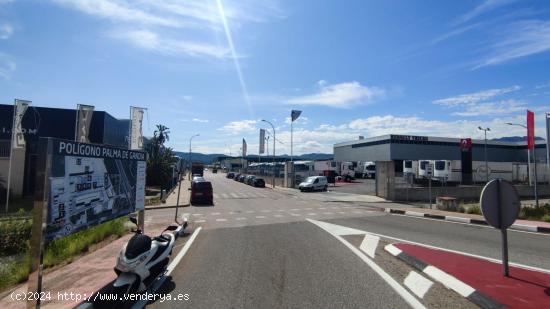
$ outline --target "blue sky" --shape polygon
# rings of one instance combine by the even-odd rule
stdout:
[[[37,106],[74,108],[77,103],[90,104],[119,118],[128,118],[130,105],[148,107],[145,130],[149,136],[158,122],[168,126],[171,132],[170,146],[186,152],[190,135],[201,133],[194,141],[194,151],[237,154],[242,138],[247,138],[249,153],[257,153],[258,129],[268,127],[260,121],[263,117],[275,123],[278,138],[277,153],[290,153],[290,127],[288,121],[291,109],[303,110],[302,116],[294,125],[294,153],[332,152],[332,145],[338,142],[388,133],[478,138],[482,136],[477,126],[491,127],[490,137],[525,135],[523,128],[507,126],[506,122],[525,123],[525,109],[532,109],[537,115],[537,135],[544,136],[544,113],[550,110],[550,2],[544,1],[483,0],[459,1],[306,1],[250,0],[242,1],[210,0],[197,1],[170,0],[0,0],[0,103],[12,104],[14,98],[29,99]]]

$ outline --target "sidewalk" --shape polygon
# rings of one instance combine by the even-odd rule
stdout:
[[[423,217],[442,220],[464,223],[487,225],[487,224],[483,216],[479,215],[456,212],[452,212],[433,209],[414,207],[386,207],[385,211],[389,213]],[[509,229],[528,231],[533,232],[550,233],[550,223],[538,221],[522,220],[518,219]]]
[[[166,199],[165,203],[158,203],[160,204],[145,206],[146,210],[150,210],[167,208],[171,208],[175,207],[177,203],[178,191],[178,186],[172,192]],[[189,187],[190,189],[190,181],[186,179],[181,179],[181,187],[179,201],[179,206],[189,206],[190,194]]]
[[[398,243],[388,245],[385,249],[396,257],[451,289],[483,308],[499,308],[505,306],[511,308],[544,308],[550,304],[550,273],[512,266],[509,267],[509,277],[504,277],[501,263],[442,250],[433,249],[413,244]]]
[[[116,257],[123,246],[132,236],[132,232],[126,235],[91,253],[79,257],[71,263],[49,272],[46,269],[43,281],[43,292],[50,292],[51,300],[42,303],[42,308],[72,308],[116,278],[113,269],[116,262]],[[0,294],[0,308],[26,308],[26,302],[13,300],[11,298],[12,293],[27,293],[27,284],[23,283],[8,290]],[[163,231],[172,221],[168,220],[165,222],[146,223],[145,230],[146,234],[151,235],[156,235]],[[80,301],[59,299],[59,293],[65,293],[63,292],[72,293],[81,297]]]

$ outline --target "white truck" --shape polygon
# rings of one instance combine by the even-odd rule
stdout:
[[[364,162],[360,161],[357,165],[355,172],[355,177],[358,178],[369,178],[374,179],[375,177],[376,171],[376,167],[375,162],[369,161]]]
[[[348,181],[355,178],[355,172],[354,163],[349,161],[343,162],[336,162],[332,160],[322,160],[314,162],[314,170],[317,175],[324,175],[324,171],[332,171],[336,173],[336,176],[340,176],[344,180]]]

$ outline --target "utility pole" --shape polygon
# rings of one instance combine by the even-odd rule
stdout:
[[[192,143],[192,139],[195,137],[199,136],[201,134],[196,134],[192,136],[191,135],[189,142],[189,146],[188,163],[189,168],[188,171],[188,175],[189,173],[188,179],[191,180],[191,169],[192,165],[191,161]]]
[[[262,119],[262,121],[267,123],[271,125],[273,130],[273,174],[272,181],[273,179],[272,187],[275,188],[275,166],[276,168],[275,161],[275,153],[276,155],[275,148],[275,139],[276,141],[275,129],[274,125],[270,122],[266,120]]]
[[[489,180],[488,160],[487,155],[487,131],[490,131],[490,128],[483,128],[480,126],[479,125],[478,129],[484,131],[485,135],[485,145],[484,150],[485,164],[486,182],[490,181]]]

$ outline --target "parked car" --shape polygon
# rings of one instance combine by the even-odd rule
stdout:
[[[236,181],[239,181],[239,179],[241,175],[242,174],[238,173],[236,174],[235,175],[233,179]]]
[[[312,191],[321,190],[326,191],[328,187],[327,177],[323,176],[312,176],[307,178],[304,182],[300,183],[299,186],[300,191]]]
[[[228,173],[227,173],[226,177],[230,179],[234,178],[235,174],[236,173],[230,172]]]
[[[240,175],[238,179],[239,182],[243,182],[243,184],[246,177],[246,175]]]
[[[248,175],[247,177],[246,175],[245,182],[245,183],[249,185],[253,185],[253,182],[256,177],[257,176],[252,175]]]
[[[213,205],[213,190],[211,182],[202,180],[201,179],[192,181],[190,191],[191,189],[190,200],[190,204],[196,204],[203,203]]]
[[[265,187],[265,181],[261,178],[255,178],[252,185],[255,187]]]

